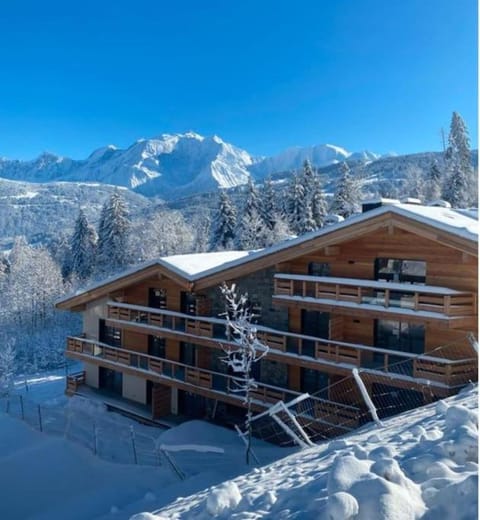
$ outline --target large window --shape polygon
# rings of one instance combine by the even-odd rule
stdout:
[[[167,305],[167,293],[165,289],[151,288],[149,290],[149,296],[148,303],[149,307],[161,309],[166,309]]]
[[[376,320],[375,333],[375,343],[377,347],[411,353],[420,354],[424,352],[425,327],[422,325],[390,320]]]
[[[311,395],[315,394],[318,397],[326,398],[328,394],[329,379],[329,375],[326,373],[318,371],[314,369],[306,368],[301,368],[301,381],[300,379],[301,387],[301,391],[307,393]]]
[[[121,330],[110,326],[106,325],[105,320],[101,319],[99,322],[99,341],[118,348],[121,348]]]
[[[99,367],[99,387],[110,392],[118,395],[122,395],[122,391],[123,377],[121,372],[116,371],[103,367]]]
[[[196,350],[196,346],[190,343],[182,342],[180,344],[180,362],[190,366],[197,366],[196,359],[197,361]]]
[[[321,338],[329,338],[329,325],[330,317],[329,313],[315,311],[303,310],[301,312],[301,331],[303,335],[311,336]],[[302,340],[302,354],[315,357],[315,342],[312,340]]]
[[[189,292],[181,291],[181,312],[186,314],[195,315],[197,314],[196,298],[194,294]]]
[[[310,262],[308,265],[308,275],[313,276],[329,276],[330,274],[330,263]]]
[[[148,354],[154,356],[160,357],[161,358],[165,358],[165,338],[149,335],[148,338]]]
[[[426,262],[421,260],[412,260],[385,258],[377,258],[375,261],[375,276],[376,280],[381,281],[417,284],[425,284],[426,274]]]

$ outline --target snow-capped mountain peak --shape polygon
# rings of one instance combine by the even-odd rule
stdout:
[[[245,184],[251,175],[261,179],[270,174],[299,169],[307,158],[315,167],[322,167],[350,159],[367,162],[376,159],[376,155],[369,152],[353,154],[338,145],[324,144],[306,147],[292,147],[273,157],[254,158],[246,151],[226,142],[217,135],[205,137],[191,130],[185,133],[161,134],[152,138],[140,138],[124,150],[111,144],[100,148],[91,153],[85,160],[74,160],[46,152],[31,161],[0,159],[0,177],[27,182],[42,182],[65,181],[109,184],[127,187],[149,196],[160,195],[164,198],[177,197]]]

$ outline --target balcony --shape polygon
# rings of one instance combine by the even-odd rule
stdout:
[[[476,358],[464,348],[450,348],[435,355],[419,355],[388,349],[332,340],[277,330],[257,325],[257,338],[269,348],[268,358],[277,361],[336,373],[340,375],[350,375],[352,368],[359,368],[381,378],[388,376],[394,383],[404,384],[408,382],[436,386],[441,390],[463,385],[474,377],[477,365]],[[239,348],[226,334],[226,320],[216,318],[198,317],[166,310],[150,308],[123,303],[108,302],[108,316],[113,325],[120,326],[127,325],[146,333],[159,335],[214,348]]]
[[[79,337],[67,337],[67,355],[71,357],[89,362],[95,361],[114,369],[127,372],[131,371],[139,376],[202,395],[240,406],[244,406],[244,395],[238,391],[238,378],[227,374],[204,369],[178,362],[111,346],[97,341]],[[327,425],[345,432],[358,427],[358,421],[365,412],[358,407],[311,396],[313,415],[310,419],[318,420],[320,425]],[[262,411],[278,401],[288,402],[303,394],[262,383],[257,383],[257,388],[252,392],[254,409]],[[327,417],[335,416],[335,420],[329,421],[324,417],[327,410]]]
[[[456,290],[444,287],[383,282],[370,280],[287,274],[275,274],[274,302],[348,315],[405,319],[409,321],[434,321],[446,324],[447,327],[463,326],[467,323],[473,323],[476,312],[476,294],[469,292]]]

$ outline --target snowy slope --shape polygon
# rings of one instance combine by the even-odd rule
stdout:
[[[364,430],[289,456],[270,465],[186,498],[180,498],[168,506],[151,513],[134,515],[130,520],[179,519],[255,519],[259,518],[317,520],[435,520],[439,519],[476,520],[478,516],[478,429],[477,425],[478,405],[478,388],[473,386],[457,396],[386,420],[383,429],[369,425]]]
[[[79,209],[83,208],[89,220],[95,224],[100,214],[100,210],[103,204],[113,192],[114,186],[95,183],[69,183],[65,182],[45,183],[29,183],[6,180],[0,178],[0,250],[11,248],[15,236],[24,235],[30,243],[47,243],[53,238],[58,238],[60,233],[68,234],[72,231],[74,222],[77,217]],[[129,190],[120,188],[122,196],[126,199],[132,220],[153,206],[153,201]]]

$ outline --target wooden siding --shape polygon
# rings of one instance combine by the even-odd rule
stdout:
[[[135,332],[130,330],[122,330],[122,347],[129,350],[134,350],[143,353],[148,353],[148,336],[139,332]]]
[[[330,266],[330,276],[351,278],[374,279],[374,262],[376,258],[392,258],[416,260],[423,260],[427,263],[426,284],[448,287],[454,289],[478,292],[478,279],[477,275],[478,261],[476,257],[464,254],[460,251],[427,239],[420,239],[416,234],[398,229],[391,233],[386,229],[380,229],[355,240],[339,244],[335,250],[336,254],[325,254],[325,248],[320,248],[316,251],[279,265],[278,272],[287,272],[293,274],[307,274],[309,262],[328,263]]]
[[[157,419],[163,416],[167,415],[171,413],[171,394],[172,390],[169,386],[163,385],[159,383],[154,383],[152,386],[152,415],[153,419]]]

